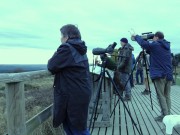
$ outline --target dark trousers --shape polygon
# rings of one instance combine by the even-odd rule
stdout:
[[[139,84],[139,76],[140,74],[141,83],[143,83],[143,78],[144,80],[143,75],[143,70],[141,69],[137,69],[136,74],[136,83]]]
[[[130,83],[131,87],[134,87],[134,84],[133,73],[130,75]]]

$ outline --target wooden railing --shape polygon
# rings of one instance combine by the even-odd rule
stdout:
[[[24,86],[24,81],[26,81],[40,78],[44,77],[51,76],[51,73],[47,71],[43,70],[39,71],[36,71],[20,73],[8,73],[0,74],[0,82],[2,82],[6,84],[5,90],[6,96],[6,106],[7,112],[6,116],[7,120],[7,135],[29,135],[40,125],[49,118],[52,114],[52,104],[36,115],[31,118],[27,121],[25,121],[25,107]],[[102,99],[103,104],[102,111],[104,121],[102,121],[95,123],[95,126],[100,127],[106,126],[110,126],[110,118],[109,120],[110,112],[110,104],[112,92],[112,88],[107,79],[107,86],[109,90],[104,92]],[[93,89],[94,97],[96,92],[97,87],[96,85]],[[55,131],[59,132],[57,129]],[[92,101],[93,103],[93,99],[92,97]]]
[[[32,71],[34,72],[15,73],[5,73],[0,75],[0,82],[4,82],[6,85],[5,91],[6,95],[6,106],[7,112],[6,116],[7,120],[7,127],[8,135],[28,135],[41,124],[49,118],[52,114],[52,105],[51,105],[33,117],[26,122],[25,119],[25,107],[24,88],[24,83],[22,82],[26,81],[39,78],[46,77],[51,75],[51,73],[47,71]]]

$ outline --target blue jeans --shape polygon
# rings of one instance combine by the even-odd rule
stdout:
[[[81,131],[80,131],[77,129],[73,127],[66,121],[64,122],[63,123],[63,127],[66,133],[66,135],[90,135],[90,133],[88,129]]]
[[[136,83],[139,84],[139,76],[140,74],[141,82],[142,84],[143,82],[143,78],[144,80],[143,75],[143,70],[141,69],[137,69],[136,74]]]
[[[131,86],[130,86],[130,78],[129,78],[130,77],[128,73],[122,73],[122,72],[120,72],[120,80],[123,85],[126,85],[126,87],[125,87],[125,96],[131,96]],[[127,81],[129,81],[127,82]],[[129,80],[128,80],[129,79]]]

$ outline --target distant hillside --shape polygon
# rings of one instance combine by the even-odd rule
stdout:
[[[47,65],[43,64],[30,64],[32,65],[28,64],[27,65],[19,64],[0,64],[0,73],[10,73],[25,72],[30,71],[43,70],[47,70]]]

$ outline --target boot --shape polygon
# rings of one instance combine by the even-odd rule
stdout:
[[[146,90],[146,89],[142,92],[141,93],[141,94],[146,95],[150,94],[149,90]]]
[[[131,96],[127,95],[124,95],[126,96],[122,99],[125,101],[131,101]]]
[[[156,120],[154,121],[162,122],[162,121],[165,116],[164,115],[160,115],[160,116],[153,118]]]

